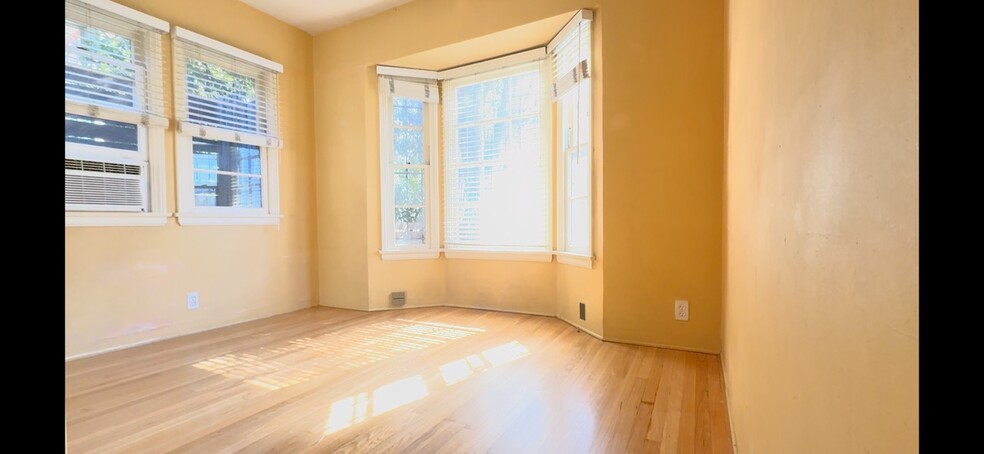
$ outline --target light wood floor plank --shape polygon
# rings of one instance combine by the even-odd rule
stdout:
[[[496,452],[511,453],[732,452],[718,356],[602,342],[555,318],[443,307],[372,313],[326,308],[304,310],[65,363],[68,452],[338,452],[429,453]]]

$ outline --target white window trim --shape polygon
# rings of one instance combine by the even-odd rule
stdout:
[[[149,211],[141,213],[100,211],[65,211],[65,227],[156,226],[164,226],[170,214],[166,206],[166,185],[164,133],[169,121],[165,118],[152,116],[144,116],[138,113],[100,107],[98,111],[98,116],[109,120],[136,123],[138,127],[138,139],[143,146],[139,153],[148,163],[148,183]],[[90,106],[75,101],[65,100],[65,112],[71,114],[91,116]],[[84,144],[77,147],[66,142],[66,146],[78,149],[87,148]],[[107,150],[107,156],[116,156],[114,152]],[[146,119],[146,124],[141,123]]]
[[[189,30],[181,27],[175,26],[173,32],[174,38],[180,39],[203,46],[239,59],[247,61],[278,73],[283,73],[283,65],[227,44]]]
[[[99,106],[66,99],[65,104],[65,112],[71,114],[97,117],[111,120],[138,124],[138,140],[144,145],[138,150],[147,163],[148,175],[148,211],[143,213],[100,211],[65,211],[65,227],[164,226],[170,214],[166,205],[166,178],[164,133],[169,124],[168,118]],[[166,21],[108,0],[80,0],[81,2],[148,26],[165,33],[169,32],[170,24]],[[163,82],[163,62],[158,59],[147,59],[147,84]],[[139,39],[132,31],[109,26],[111,32],[133,39]],[[70,147],[76,148],[66,143],[66,148]],[[110,156],[116,153],[108,152]]]
[[[589,221],[587,226],[588,238],[588,253],[577,251],[569,251],[567,247],[567,207],[568,197],[567,176],[568,150],[563,150],[563,113],[560,109],[560,98],[554,100],[557,112],[555,148],[556,170],[556,192],[557,228],[556,232],[557,246],[557,262],[590,269],[593,265],[594,256],[593,252],[594,236],[593,238],[594,210],[593,204],[594,180],[593,162],[594,158],[594,136],[593,123],[594,99],[589,100],[589,105],[592,111],[589,115],[589,119],[592,123],[587,144],[587,162],[588,180],[587,200]],[[582,21],[592,21],[593,13],[589,10],[579,10],[546,47],[551,52],[571,33],[575,33]],[[570,91],[580,91],[582,84],[587,84],[593,97],[592,78],[580,79]],[[580,151],[582,143],[575,146],[575,153]]]
[[[79,0],[79,1],[120,16],[157,29],[165,33],[169,32],[169,23],[163,20],[122,5],[108,0]]]
[[[560,251],[556,251],[555,254],[559,263],[590,269],[594,268],[593,267],[594,256]]]
[[[380,77],[378,82],[380,131],[380,151],[381,245],[380,256],[384,260],[437,259],[440,253],[439,246],[440,216],[438,203],[440,186],[438,167],[438,103],[423,102],[424,141],[425,153],[427,157],[425,191],[425,245],[395,245],[395,222],[393,215],[395,202],[393,198],[394,190],[392,155],[393,157],[393,127],[392,123],[393,95],[389,89],[389,79]]]
[[[529,261],[552,261],[553,251],[552,235],[547,235],[546,248],[542,250],[506,250],[499,247],[488,247],[448,248],[445,243],[445,257],[452,259],[475,259]],[[544,58],[539,60],[537,64],[541,79],[541,94],[540,123],[541,147],[546,149],[551,150],[551,125],[553,121],[549,91],[547,82],[551,79],[549,64],[549,60]],[[454,100],[452,92],[457,85],[463,85],[472,83],[476,80],[491,77],[499,77],[517,72],[517,67],[530,62],[526,61],[507,68],[496,69],[448,81],[443,89],[446,94],[442,100],[442,108],[446,114],[450,110],[448,107]],[[445,128],[445,135],[444,142],[446,148],[452,142],[450,128]],[[554,228],[552,216],[547,216],[547,231],[552,232]],[[547,172],[547,188],[553,187],[551,172]],[[463,73],[469,73],[468,66],[483,65],[487,62],[480,62],[472,65],[461,67]],[[446,212],[448,201],[447,194],[442,194]],[[553,151],[547,151],[550,156]]]
[[[563,132],[562,113],[558,110],[558,116],[556,136],[556,151],[555,155],[556,163],[556,211],[557,225],[556,236],[558,256],[558,262],[588,268],[592,267],[593,252],[587,254],[579,251],[569,251],[567,247],[567,205],[568,199],[567,172],[568,152],[562,148],[562,138]],[[593,199],[593,136],[589,141],[587,147],[588,154],[587,163],[589,180],[587,198],[589,223],[587,227],[589,246],[589,251],[593,251],[593,222],[594,218]],[[578,83],[591,83],[590,79]],[[580,144],[575,148],[580,149]]]
[[[175,135],[175,157],[177,205],[175,216],[179,225],[279,225],[283,216],[280,211],[279,154],[284,142],[278,137],[269,137],[178,120]],[[261,158],[261,208],[201,207],[195,205],[193,145],[193,137],[259,146]],[[283,73],[283,65],[186,29],[175,26],[172,33],[172,53],[176,55],[175,47],[180,39],[259,66],[277,73]],[[172,77],[174,85],[174,97],[187,96],[184,80],[180,80],[177,61],[172,61]],[[270,72],[239,72],[248,76],[257,78],[272,77]],[[203,53],[200,60],[226,67],[222,62],[215,61]],[[279,128],[279,107],[276,107],[276,121]]]
[[[200,207],[195,205],[194,196],[193,137],[202,137],[211,140],[233,141],[221,137],[203,136],[185,131],[175,133],[175,164],[177,179],[177,211],[175,216],[179,225],[279,225],[282,216],[279,209],[279,148],[260,146],[261,174],[262,208]]]

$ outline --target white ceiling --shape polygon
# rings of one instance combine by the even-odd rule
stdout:
[[[239,0],[244,3],[297,27],[313,35],[372,15],[411,1],[412,0]]]

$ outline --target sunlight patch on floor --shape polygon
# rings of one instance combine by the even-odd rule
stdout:
[[[429,394],[422,373],[414,376],[389,383],[379,387],[371,392],[362,392],[331,403],[324,433],[319,442],[329,435],[365,421],[371,417],[378,416],[399,407],[424,398]],[[445,364],[436,369],[447,386],[463,381],[480,372],[509,363],[528,355],[530,350],[517,341],[512,341]]]
[[[264,347],[215,357],[193,364],[195,368],[245,382],[269,390],[276,390],[308,381],[329,374],[342,372],[392,358],[398,355],[452,342],[485,331],[481,329],[431,322],[396,319],[315,336],[289,340],[285,345],[273,348]]]

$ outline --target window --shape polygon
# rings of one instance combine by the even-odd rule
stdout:
[[[544,261],[551,261],[550,198],[551,189],[550,132],[550,114],[547,93],[548,72],[545,61],[536,61],[490,72],[449,80],[444,90],[445,152],[445,247],[448,258],[473,256],[474,251],[518,254],[527,253]]]
[[[549,47],[553,70],[553,90],[557,115],[557,177],[558,261],[562,263],[590,267],[593,253],[591,232],[592,216],[592,168],[590,50],[590,17],[576,16]]]
[[[162,34],[169,29],[166,22],[108,1],[97,2],[65,0],[65,194],[66,226],[162,225],[166,222],[163,133],[169,123],[164,115],[162,52]]]
[[[437,112],[438,88],[432,81],[419,80],[415,81],[397,80],[391,77],[379,77],[380,107],[380,161],[381,181],[382,255],[384,259],[435,258],[439,255],[437,236],[439,221],[437,208]]]
[[[436,258],[442,250],[447,258],[550,261],[555,254],[562,263],[591,268],[593,263],[592,228],[592,137],[590,59],[592,11],[579,10],[547,45],[440,71],[381,65],[375,67],[380,78],[382,258]],[[439,113],[442,121],[442,181],[436,181],[433,129]],[[437,90],[429,85],[440,80],[440,106],[431,105]],[[443,249],[435,240],[438,222],[443,221]],[[553,230],[553,207],[556,202],[557,230]],[[443,204],[441,213],[436,213],[437,199]]]
[[[176,163],[178,178],[178,221],[183,225],[208,224],[279,224],[278,154],[281,143],[279,136],[277,83],[281,65],[176,26],[173,40],[177,130],[176,141]]]

